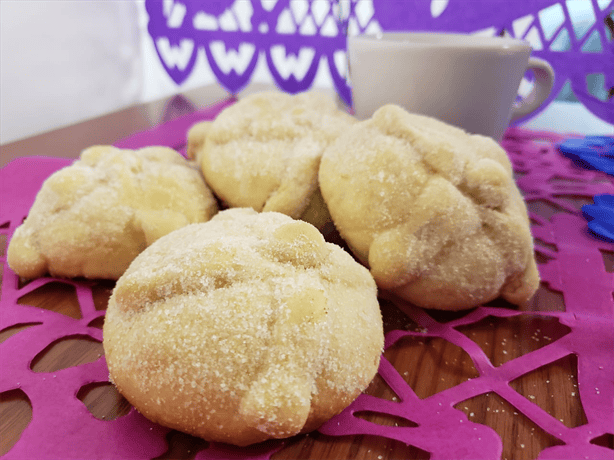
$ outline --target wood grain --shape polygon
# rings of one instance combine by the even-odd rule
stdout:
[[[440,338],[407,337],[386,350],[384,355],[399,372],[419,398],[425,398],[478,376],[472,361],[464,350]],[[456,328],[480,346],[494,366],[500,366],[512,359],[538,349],[563,336],[570,330],[560,325],[556,319],[520,315],[512,318],[487,317],[480,322]],[[544,432],[529,419],[496,394],[488,393],[458,403],[455,407],[464,412],[471,421],[489,426],[499,434],[503,443],[503,459],[523,460],[536,458],[541,450],[559,444],[559,440]],[[301,459],[365,459],[389,460],[430,458],[429,453],[403,443],[375,436],[330,437],[316,432],[289,439],[272,458],[276,460]],[[573,354],[509,382],[512,388],[570,428],[587,422],[577,391],[577,360]],[[102,344],[86,336],[72,336],[52,344],[33,360],[32,367],[35,372],[49,372],[96,360],[103,353]],[[26,395],[18,389],[0,394],[0,454],[8,452],[32,418],[32,412]],[[46,309],[78,320],[81,315],[74,287],[66,283],[51,282],[21,297],[18,303]],[[84,386],[77,395],[96,418],[108,420],[128,414],[130,404],[107,382]],[[172,430],[167,436],[168,450],[157,459],[189,459],[208,446],[206,441]],[[533,311],[565,311],[563,295],[542,284],[526,310]],[[397,329],[416,331],[420,328],[389,301],[380,300],[385,332]],[[114,286],[114,282],[100,281],[92,287],[95,308],[101,311],[105,309]],[[381,377],[377,376],[365,392],[376,397],[395,400],[396,396]],[[411,427],[412,422],[365,411],[360,417],[378,424],[404,424]],[[462,317],[467,312],[448,312],[428,311],[438,322],[446,322]],[[37,325],[33,323],[8,328],[0,332],[0,343],[23,329]],[[601,251],[607,272],[614,271],[614,252]],[[594,442],[611,448],[613,436],[604,436]],[[489,305],[515,308],[500,299]],[[538,204],[539,211],[548,214],[548,204]],[[89,325],[102,328],[103,317]],[[0,251],[5,251],[6,237],[0,246]],[[547,243],[536,241],[537,246]]]
[[[439,338],[412,337],[401,340],[385,352],[385,356],[404,378],[419,398],[425,398],[479,375],[465,350]],[[481,321],[457,329],[481,347],[494,365],[499,366],[510,360],[539,348],[562,336],[567,331],[554,319],[521,316],[509,318],[488,317]],[[499,396],[490,392],[459,403],[456,408],[465,412],[471,421],[491,426],[503,439],[503,458],[519,460],[536,458],[540,451],[561,442],[543,431]],[[373,436],[328,437],[317,432],[290,439],[283,448],[272,456],[274,460],[301,458],[326,459],[372,459],[385,460],[429,458],[429,453],[403,443]],[[511,382],[513,388],[569,427],[577,426],[587,422],[577,392],[577,365],[575,356],[570,355]],[[52,372],[66,367],[96,360],[103,352],[101,344],[88,337],[73,336],[53,344],[33,360],[33,370],[37,372]],[[17,390],[2,394],[0,405],[1,422],[0,427],[1,444],[0,452],[7,452],[31,418],[31,409],[25,395]],[[57,312],[73,318],[81,318],[74,288],[64,283],[52,282],[22,297],[18,302]],[[113,419],[128,413],[130,406],[111,384],[93,384],[83,388],[78,395],[94,416],[103,419]],[[172,430],[167,439],[170,449],[158,458],[193,458],[196,453],[208,445],[205,441]],[[417,325],[388,301],[382,300],[381,304],[386,332],[394,329],[417,330]],[[535,310],[564,310],[562,296],[542,285],[528,308]],[[397,396],[378,375],[365,393],[392,401]],[[96,309],[105,309],[114,283],[100,282],[93,289]],[[411,423],[372,413],[365,413],[360,416],[378,424]],[[440,322],[450,321],[467,313],[429,312]],[[21,325],[0,332],[0,343],[12,335],[32,325]],[[612,440],[603,439],[606,444]]]

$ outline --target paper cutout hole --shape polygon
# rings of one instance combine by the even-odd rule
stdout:
[[[603,261],[605,269],[606,272],[610,273],[614,273],[614,251],[609,251],[602,249],[598,250],[600,251]]]
[[[102,329],[104,324],[104,316],[99,316],[101,317],[98,317],[89,322],[87,326],[89,327],[93,327],[98,329]]]
[[[429,316],[434,319],[438,322],[443,324],[449,322],[458,320],[466,316],[475,310],[473,309],[469,310],[454,311],[436,310],[426,310]]]
[[[92,292],[95,309],[98,311],[102,311],[107,309],[109,299],[115,286],[115,281],[100,280],[91,288]]]
[[[606,433],[602,435],[591,439],[590,443],[593,444],[603,447],[605,447],[614,450],[614,435],[610,433]]]
[[[492,307],[501,309],[514,310],[518,310],[519,306],[515,305],[500,297],[499,297],[483,305],[487,307]]]
[[[263,442],[243,447],[240,447],[229,444],[219,443],[213,443],[209,445],[210,451],[203,455],[198,455],[194,458],[198,460],[222,459],[251,460],[269,460],[272,453],[277,452],[286,441],[272,440],[268,440]],[[176,460],[164,454],[152,460]]]
[[[402,311],[392,302],[383,298],[379,298],[380,307],[384,321],[384,333],[386,334],[391,331],[396,330],[416,330],[419,328],[418,324]]]
[[[539,238],[535,237],[533,239],[536,250],[538,252],[540,248],[546,250],[542,252],[558,252],[558,248],[555,244],[549,243]]]
[[[570,177],[554,176],[546,181],[551,185],[551,190],[555,193],[560,193],[571,194],[576,193],[581,195],[586,189],[586,184],[581,178],[577,177]]]
[[[166,434],[166,441],[168,445],[168,450],[163,454],[153,459],[153,460],[174,459],[193,459],[198,452],[209,447],[209,443],[203,439],[184,433],[174,430],[172,430]]]
[[[405,460],[410,458],[412,459],[427,460],[431,458],[431,453],[399,441],[377,436],[366,436],[362,435],[330,437],[318,432],[313,432],[307,435],[297,437],[295,441],[285,445],[282,449],[271,456],[271,460],[284,460],[308,458],[316,458],[324,460],[355,459],[359,446],[366,453],[364,458],[369,459]],[[330,443],[331,438],[336,442]]]
[[[19,277],[18,280],[18,282],[17,289],[20,290],[28,285],[32,282],[36,280],[34,279],[28,279]]]
[[[371,423],[384,426],[405,427],[418,427],[418,424],[406,418],[389,414],[366,410],[353,412],[353,416]]]
[[[534,218],[535,217],[530,215],[529,218],[530,224],[532,228],[541,226],[541,223]]]
[[[0,444],[0,456],[6,454],[20,438],[23,431],[29,424],[32,418],[32,407],[30,401],[25,392],[19,389],[15,389],[0,393],[0,437],[2,441]]]
[[[368,386],[363,392],[365,394],[376,397],[382,399],[396,402],[400,401],[400,397],[396,393],[388,384],[382,376],[378,372]]]
[[[526,203],[529,213],[537,214],[541,218],[549,222],[553,215],[563,212],[565,212],[565,209],[559,205],[549,200],[545,199],[527,199]]]
[[[535,249],[534,254],[536,262],[539,265],[537,266],[546,264],[550,261],[555,260],[554,253],[547,251],[545,251],[541,248],[540,248],[538,244],[535,244]]]
[[[104,353],[102,343],[89,336],[80,334],[76,334],[61,338],[53,342],[35,356],[31,363],[30,368],[36,373],[52,372],[97,361]]]
[[[606,102],[611,98],[614,93],[614,87],[606,87],[606,77],[604,73],[589,73],[585,77],[586,89],[587,93],[591,95],[595,99],[602,102]]]
[[[78,391],[76,396],[86,407],[95,418],[108,421],[117,419],[128,414],[132,408],[131,404],[118,392],[114,385],[109,382],[94,382],[82,386]]]
[[[547,282],[543,281],[540,284],[540,288],[529,302],[521,308],[524,311],[557,311],[564,308],[564,296],[562,292],[551,288],[551,287]],[[561,328],[568,328],[566,326],[561,325]]]
[[[475,323],[457,327],[456,329],[477,344],[484,352],[495,367],[500,366],[511,360],[539,349],[557,340],[571,332],[570,328],[560,323],[558,318],[523,315],[511,316],[513,317],[501,318],[489,316]]]
[[[594,204],[592,196],[586,196],[581,194],[575,195],[568,194],[564,195],[560,195],[554,194],[553,197],[559,203],[568,204],[568,210],[572,210],[574,209],[580,212],[582,211],[582,206],[586,205],[590,205]]]
[[[384,351],[384,356],[395,368],[419,398],[424,399],[479,376],[468,353],[460,347],[438,337],[426,337],[404,336]],[[414,372],[413,369],[422,369],[422,372]]]
[[[73,285],[57,281],[52,281],[44,284],[19,298],[17,303],[21,305],[28,305],[52,311],[76,319],[81,319],[82,315],[75,288]]]
[[[29,323],[21,323],[17,324],[7,327],[0,332],[0,344],[7,340],[7,339],[20,332],[31,327],[36,326],[42,324],[41,322],[31,322]]]
[[[6,255],[7,239],[7,235],[4,233],[0,233],[0,257],[5,257]]]
[[[523,458],[531,459],[536,458],[544,448],[565,444],[563,442],[546,432],[507,401],[495,393],[486,393],[458,403],[453,407],[467,414],[469,421],[489,426],[498,434],[502,442],[502,459],[509,459],[518,458],[517,451],[519,446],[527,452]],[[516,429],[513,433],[509,433],[509,428],[514,420]]]
[[[553,362],[540,367],[510,382],[510,386],[517,392],[536,404],[553,417],[561,422],[569,428],[574,428],[588,423],[580,398],[577,377],[577,358],[576,354],[570,354]],[[564,404],[554,405],[554,391],[567,395]]]

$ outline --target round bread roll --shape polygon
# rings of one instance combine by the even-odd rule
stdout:
[[[104,326],[104,348],[111,379],[121,394],[145,416],[158,423],[205,439],[243,446],[273,438],[282,438],[313,430],[349,405],[368,385],[376,373],[383,346],[383,328],[375,283],[368,271],[338,246],[325,242],[320,232],[310,224],[273,212],[258,213],[249,208],[235,208],[221,212],[207,223],[187,226],[160,239],[138,256],[118,282],[110,299]]]
[[[324,152],[319,173],[320,187],[337,229],[357,258],[369,267],[378,285],[421,307],[448,310],[468,309],[501,296],[509,302],[521,305],[531,298],[539,283],[526,207],[513,179],[511,165],[504,150],[492,139],[477,135],[469,135],[460,129],[428,117],[408,113],[398,106],[385,105],[369,119],[354,125],[343,134]]]
[[[334,99],[324,93],[310,92],[292,95],[278,91],[266,91],[249,95],[224,110],[211,122],[202,122],[192,127],[188,135],[188,155],[196,159],[200,165],[207,182],[217,196],[230,207],[250,207],[257,211],[275,211],[309,222],[321,230],[330,222],[330,216],[318,187],[318,169],[322,152],[329,143],[356,121],[353,117],[337,108]]]
[[[166,147],[150,147],[135,151],[120,149],[110,146],[94,146],[83,151],[79,160],[51,175],[43,184],[25,221],[16,230],[10,241],[7,256],[9,265],[16,274],[25,278],[35,278],[49,273],[54,276],[117,279],[140,252],[161,236],[188,224],[207,221],[217,212],[217,203],[199,171],[176,151]]]

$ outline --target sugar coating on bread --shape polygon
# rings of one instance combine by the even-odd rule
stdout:
[[[199,171],[176,151],[166,147],[149,147],[138,150],[119,149],[112,146],[93,146],[83,151],[79,160],[51,175],[43,184],[25,221],[16,230],[9,244],[7,257],[9,265],[20,277],[33,278],[49,274],[56,276],[117,279],[140,252],[157,239],[173,230],[189,224],[209,220],[217,211],[217,203]]]
[[[504,150],[490,138],[468,134],[460,129],[431,118],[409,113],[394,104],[378,109],[371,119],[356,124],[339,137],[323,154],[319,174],[321,190],[337,228],[356,256],[369,267],[379,286],[392,291],[419,306],[449,310],[469,308],[500,296],[515,304],[522,304],[531,298],[539,283],[526,207],[513,179],[511,165]]]
[[[118,282],[110,299],[104,326],[104,349],[112,380],[123,395],[142,413],[153,421],[209,440],[245,445],[273,438],[282,438],[313,430],[351,403],[368,385],[376,373],[383,344],[383,330],[375,283],[368,271],[338,246],[325,242],[316,227],[274,212],[257,213],[251,209],[236,208],[221,212],[207,223],[190,225],[160,239],[138,256]]]
[[[320,228],[331,219],[319,192],[317,176],[321,154],[325,147],[356,120],[336,107],[335,101],[328,95],[314,91],[292,95],[277,91],[266,91],[247,96],[221,112],[214,121],[201,123],[193,126],[188,135],[188,154],[198,160],[207,182],[216,194],[230,207],[250,207],[258,211],[275,211],[306,220]]]

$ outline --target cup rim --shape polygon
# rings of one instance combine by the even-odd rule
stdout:
[[[475,48],[490,49],[523,48],[521,49],[531,48],[530,43],[526,40],[510,37],[475,35],[477,34],[432,31],[428,32],[416,31],[386,31],[373,34],[360,34],[347,37],[349,41],[358,41],[370,44],[377,44],[385,46],[391,46],[408,47],[406,46],[441,48]]]

